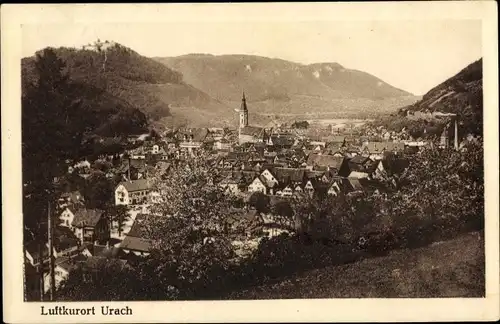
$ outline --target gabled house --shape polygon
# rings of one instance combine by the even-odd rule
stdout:
[[[259,175],[259,172],[258,172],[251,170],[241,170],[237,171],[232,171],[230,174],[233,178],[239,181],[240,190],[247,190],[248,185]]]
[[[307,170],[305,173],[305,178],[308,179],[314,179],[319,180],[324,176],[326,172],[322,171],[311,170]]]
[[[25,246],[25,259],[33,266],[38,266],[42,261],[42,264],[48,263],[49,259],[49,254],[48,243],[42,244],[41,250],[42,254],[40,256],[39,245],[39,241],[29,241]],[[57,252],[54,246],[53,250],[53,254],[56,256]]]
[[[70,192],[66,192],[62,193],[58,200],[58,207],[62,209],[69,206],[83,206],[83,205],[85,201],[84,196],[78,191],[74,191]]]
[[[127,255],[132,255],[144,257],[149,255],[151,251],[153,244],[153,240],[148,236],[144,226],[148,215],[143,214],[139,214],[136,218],[132,227],[119,246],[123,252]]]
[[[301,185],[296,185],[294,189],[293,188],[293,192],[297,195],[300,195],[304,193],[304,190]]]
[[[375,160],[376,159],[380,160],[383,159],[385,153],[392,152],[398,154],[403,152],[405,148],[405,144],[402,142],[370,142],[363,146],[361,150],[361,154]]]
[[[311,195],[316,191],[316,188],[315,183],[317,186],[317,183],[315,179],[308,179],[304,186],[304,191]]]
[[[76,210],[77,209],[72,206],[71,206],[64,208],[59,217],[60,222],[58,226],[66,227],[71,229],[73,228],[72,224],[75,217]]]
[[[148,165],[146,159],[136,159],[128,158],[127,162],[123,162],[117,170],[117,174],[119,174],[125,179],[130,180],[134,180],[146,177]]]
[[[346,177],[357,177],[357,178],[370,176],[377,168],[377,162],[373,161],[373,160],[366,156],[359,155],[349,159],[347,157],[343,162],[338,173],[339,176]]]
[[[169,173],[172,166],[172,163],[171,163],[164,161],[159,161],[155,166],[156,171],[155,173],[162,178],[165,178],[168,174]]]
[[[267,145],[272,146],[277,149],[289,149],[294,145],[295,141],[293,137],[289,135],[277,134],[275,135],[271,135],[268,140]]]
[[[343,150],[344,152],[344,144],[342,143],[328,143],[325,148],[324,150],[324,154],[331,155],[338,157],[343,157],[344,155]]]
[[[345,186],[344,183],[345,179],[340,177],[337,177],[333,178],[329,185],[327,193],[329,195],[336,196],[340,194],[343,190]]]
[[[264,128],[253,126],[246,125],[246,126],[239,128],[239,133],[238,137],[239,143],[240,145],[244,143],[252,143],[263,142],[266,135],[265,130]]]
[[[59,289],[61,285],[64,281],[68,279],[70,273],[77,268],[80,263],[85,261],[88,257],[81,254],[68,259],[68,257],[57,260],[54,269],[55,288]],[[44,275],[44,292],[47,293],[50,289],[50,272],[45,272]]]
[[[167,152],[164,147],[158,144],[154,144],[151,148],[151,154],[155,159],[156,161],[160,160],[161,162],[162,160],[164,161],[169,159],[169,156]]]
[[[146,155],[147,153],[143,147],[141,146],[137,148],[129,151],[128,154],[132,160],[142,160],[146,159]]]
[[[288,168],[278,167],[274,169],[274,174],[279,184],[289,184],[293,187],[298,184],[301,185],[303,184],[305,177],[305,169]]]
[[[200,149],[206,144],[212,143],[213,141],[209,135],[210,132],[205,128],[191,128],[187,129],[179,130],[176,135],[180,141],[179,146],[181,150],[186,152],[187,155],[193,155],[195,151]]]
[[[384,194],[389,190],[384,184],[379,181],[365,178],[357,179],[351,178],[347,178],[348,182],[347,183],[349,186],[346,191],[348,195],[354,195],[363,193],[364,194]]]
[[[79,253],[82,247],[81,241],[79,240],[71,229],[67,227],[56,226],[53,230],[54,238],[53,242],[53,246],[55,250],[55,257],[57,258],[74,255]]]
[[[118,184],[115,190],[115,205],[134,205],[144,203],[146,202],[148,193],[151,189],[151,187],[148,179],[137,179],[139,180],[124,181]]]
[[[342,147],[346,145],[346,136],[342,135],[335,135],[331,134],[333,135],[324,136],[323,135],[322,140],[329,144],[327,144],[327,148],[328,147],[332,144],[336,147]]]
[[[272,183],[270,184],[277,185],[278,183],[278,181],[271,171],[267,168],[261,173],[261,175],[267,182],[268,183]]]
[[[331,155],[315,154],[313,153],[308,156],[308,158],[306,162],[308,170],[329,171],[333,170],[337,173],[341,166],[344,159],[345,158]]]
[[[77,238],[83,243],[88,242],[92,243],[97,242],[108,242],[110,233],[109,226],[109,219],[102,210],[94,209],[78,209],[75,213],[74,219],[72,223],[73,230]]]
[[[350,158],[354,157],[360,154],[360,147],[353,145],[347,145],[344,149],[345,155]]]
[[[214,144],[214,149],[219,150],[229,150],[231,147],[231,143],[228,139],[224,138],[222,138],[220,139],[215,141]]]
[[[264,194],[273,194],[273,187],[275,186],[274,183],[269,183],[265,177],[259,175],[255,177],[248,187],[248,192],[252,193],[255,192],[261,192]]]

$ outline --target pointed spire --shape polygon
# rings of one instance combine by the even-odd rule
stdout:
[[[242,98],[241,109],[240,109],[242,112],[247,111],[247,107],[246,102],[245,93],[243,92]]]

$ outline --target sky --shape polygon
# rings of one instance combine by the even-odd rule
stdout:
[[[22,56],[32,56],[35,51],[48,46],[57,47],[61,46],[78,47],[98,40],[111,40],[131,48],[142,55],[150,57],[176,56],[191,53],[228,54],[247,54],[278,58],[305,64],[325,62],[336,62],[347,68],[360,70],[374,75],[392,85],[420,96],[482,56],[481,20],[349,21],[242,21],[224,21],[156,22],[152,23],[142,22],[91,24],[78,23],[36,24],[26,24],[22,26]]]

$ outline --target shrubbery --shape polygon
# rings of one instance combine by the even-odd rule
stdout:
[[[208,170],[202,165],[203,158],[186,168],[181,167],[164,189],[169,202],[160,208],[165,212],[175,213],[177,217],[157,219],[150,224],[150,229],[162,242],[148,259],[131,264],[130,278],[125,281],[141,288],[131,295],[127,293],[123,298],[140,299],[221,299],[232,290],[260,284],[310,269],[352,262],[366,257],[382,255],[395,248],[415,248],[437,241],[448,239],[464,232],[483,229],[484,223],[484,190],[482,145],[471,145],[462,153],[451,150],[428,151],[410,161],[410,166],[399,178],[399,190],[388,195],[370,194],[319,199],[307,196],[292,203],[293,212],[302,216],[300,222],[303,230],[296,234],[284,234],[271,238],[263,238],[255,252],[245,259],[235,262],[227,227],[222,226],[225,214],[234,204],[233,198],[224,195],[214,187],[206,187]],[[214,242],[206,244],[205,238],[216,238]],[[190,191],[179,190],[186,185]]]

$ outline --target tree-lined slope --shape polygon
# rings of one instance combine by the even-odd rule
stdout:
[[[462,134],[470,132],[474,134],[482,134],[483,114],[483,90],[482,59],[479,59],[466,67],[458,73],[432,89],[426,93],[420,101],[410,106],[400,110],[401,115],[407,114],[407,111],[414,114],[418,112],[423,113],[434,113],[438,112],[445,113],[453,113],[458,115],[461,124]]]
[[[439,136],[444,126],[450,119],[441,116],[449,113],[458,115],[459,125],[459,137],[463,137],[470,133],[476,135],[482,135],[483,117],[482,59],[479,59],[466,67],[458,73],[438,85],[427,92],[422,99],[411,105],[405,106],[399,110],[397,115],[386,118],[382,118],[374,123],[384,125],[391,129],[400,130],[404,127],[414,129],[421,135],[426,128],[426,133],[435,136]]]
[[[97,91],[101,91],[112,96],[121,102],[139,110],[151,120],[155,121],[172,115],[171,109],[180,109],[201,108],[215,111],[226,108],[222,104],[214,100],[206,94],[183,82],[181,74],[170,69],[164,65],[146,57],[140,55],[136,52],[122,45],[112,42],[102,42],[82,49],[68,48],[58,48],[54,50],[58,57],[64,61],[69,75],[72,81],[92,87]],[[23,83],[37,80],[34,72],[34,57],[22,59]]]

